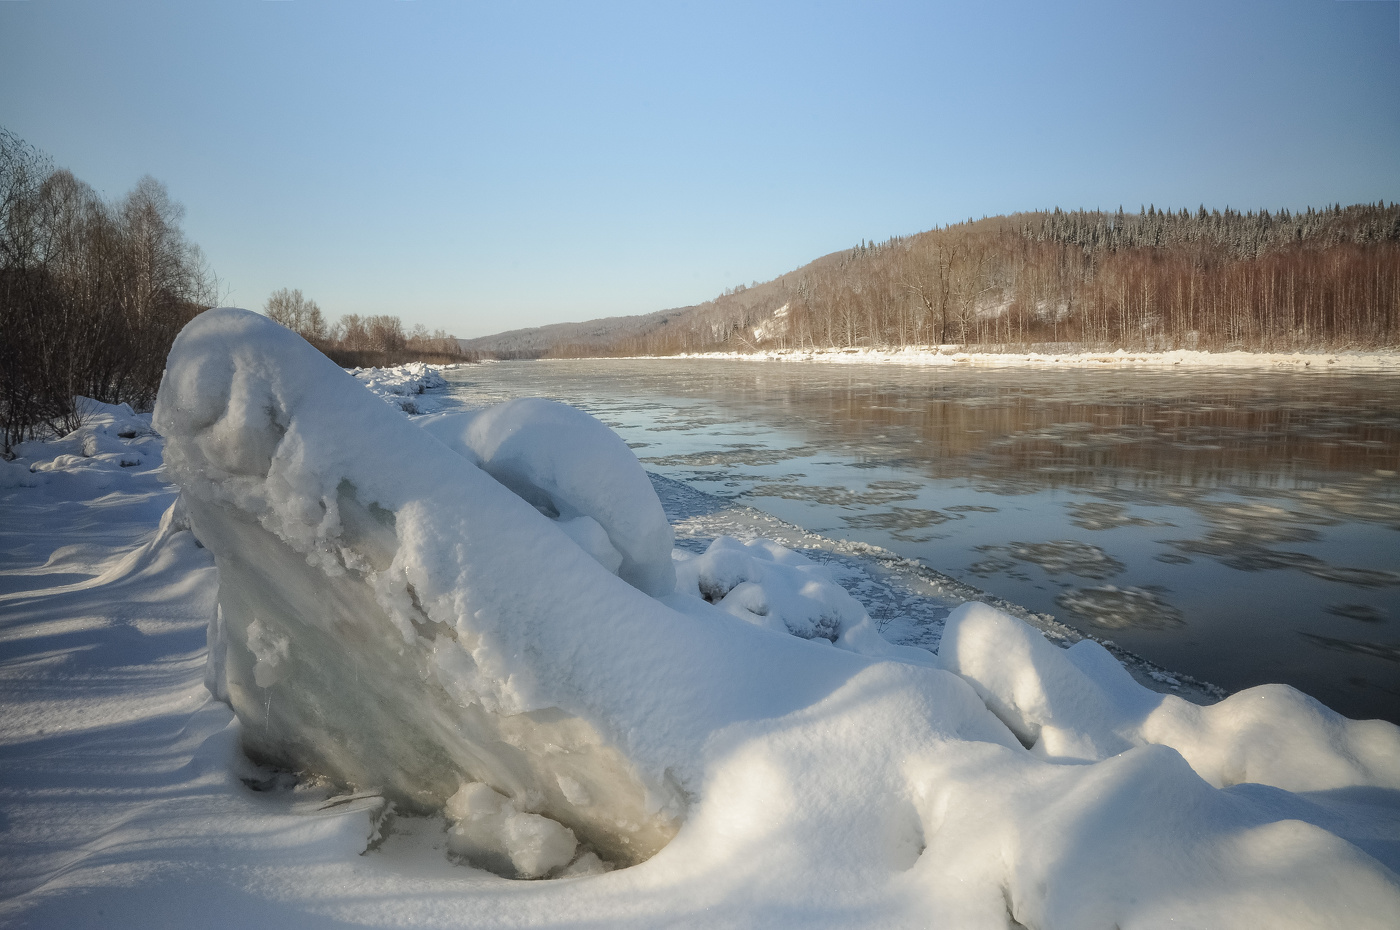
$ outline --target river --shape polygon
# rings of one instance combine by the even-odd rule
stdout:
[[[547,396],[584,408],[617,430],[650,470],[770,513],[813,533],[883,546],[977,588],[1134,651],[1152,662],[1234,690],[1266,682],[1288,682],[1350,717],[1400,719],[1400,379],[1394,375],[1289,371],[946,368],[704,360],[584,360],[490,363],[448,371],[452,394],[473,406],[519,396]]]

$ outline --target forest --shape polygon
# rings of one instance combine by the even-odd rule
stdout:
[[[1291,351],[1392,348],[1400,344],[1400,204],[1382,202],[1299,211],[1159,210],[1152,204],[1137,211],[1045,211],[973,220],[834,253],[767,283],[734,287],[710,302],[668,313],[645,333],[554,344],[548,355],[662,355],[686,352],[867,347],[955,346],[975,351],[1086,349]]]
[[[184,211],[159,181],[147,175],[125,196],[108,201],[66,169],[54,167],[47,155],[0,127],[0,455],[9,459],[16,444],[27,439],[71,432],[83,418],[82,397],[147,410],[154,401],[173,339],[190,320],[219,301],[219,284],[199,247],[188,240],[181,227]],[[296,290],[280,289],[268,298],[263,312],[300,334],[341,366],[375,366],[419,360],[439,363],[465,361],[458,340],[442,330],[430,333],[421,325],[406,329],[399,316],[347,314],[331,325],[317,304]]]
[[[153,403],[171,343],[184,324],[215,302],[217,283],[198,247],[187,240],[180,226],[184,211],[156,179],[146,176],[124,197],[108,202],[66,169],[55,169],[45,155],[0,128],[0,453],[8,457],[15,443],[39,435],[69,432],[83,417],[78,396],[112,403],[127,402],[140,409]]]

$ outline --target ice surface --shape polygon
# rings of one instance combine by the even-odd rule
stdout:
[[[1097,645],[1060,650],[1015,618],[976,604],[950,615],[939,655],[884,645],[867,618],[843,630],[835,643],[792,635],[781,603],[798,578],[831,582],[776,545],[719,544],[709,581],[735,584],[713,605],[701,597],[699,555],[678,561],[683,589],[658,600],[619,579],[534,506],[254,315],[221,310],[201,317],[179,339],[157,414],[185,510],[161,484],[159,436],[116,437],[144,460],[128,467],[82,455],[83,435],[23,448],[18,465],[35,483],[0,490],[0,653],[0,922],[7,926],[836,927],[1393,927],[1400,908],[1400,811],[1394,726],[1344,720],[1286,688],[1243,693],[1206,709],[1143,690]],[[742,584],[755,584],[784,628],[729,613],[722,602]],[[209,667],[238,713],[203,699],[204,625],[211,620]],[[237,749],[332,776],[332,781],[255,766]],[[563,879],[515,883],[457,861],[510,876]],[[186,511],[206,550],[183,529]]]

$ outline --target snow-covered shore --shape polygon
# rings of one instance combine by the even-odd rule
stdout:
[[[891,645],[823,568],[777,544],[720,540],[671,555],[644,486],[597,422],[541,402],[502,405],[480,415],[410,419],[305,357],[256,317],[208,315],[171,366],[179,394],[162,393],[164,438],[128,408],[94,408],[80,431],[58,442],[26,444],[0,480],[0,923],[13,927],[204,926],[660,927],[1390,927],[1400,907],[1400,730],[1387,723],[1347,721],[1287,687],[1252,689],[1205,708],[1142,688],[1095,642],[1060,649],[1008,614],[972,603],[950,614],[937,652]],[[462,703],[430,708],[443,746],[502,707],[503,742],[532,760],[496,786],[464,785],[440,813],[395,816],[388,787],[295,776],[251,763],[239,748],[279,738],[328,740],[297,716],[335,717],[334,695],[367,707],[440,700],[439,686]],[[631,802],[585,786],[599,749],[620,755],[645,786],[643,815],[672,821],[674,836],[640,864],[615,870],[575,849],[550,817],[605,820]],[[357,583],[368,592],[336,629],[350,661],[340,690],[317,693],[313,677],[346,657],[328,656],[307,624]],[[373,753],[373,720],[326,741],[329,762],[348,745]],[[506,782],[550,771],[563,795],[533,799]],[[512,881],[478,867],[495,856],[551,880]],[[371,652],[376,610],[407,657]],[[275,599],[305,581],[314,597],[293,617]],[[422,654],[422,673],[397,680],[385,670]],[[191,508],[176,505],[171,474],[184,481]],[[655,554],[675,563],[672,595]],[[232,709],[209,694],[241,689]],[[211,553],[225,559],[224,592]]]
[[[1015,352],[1001,353],[966,351],[957,346],[894,349],[866,348],[799,350],[762,350],[746,353],[703,353],[648,357],[750,361],[788,361],[869,364],[889,364],[936,367],[1029,367],[1097,369],[1116,368],[1201,368],[1262,369],[1308,371],[1371,371],[1400,372],[1400,351],[1359,351],[1272,353],[1177,350],[1162,352],[1139,352],[1120,349],[1109,352],[1068,351],[1064,352]]]
[[[440,407],[439,400],[428,393],[446,388],[447,383],[439,368],[422,362],[411,362],[406,364],[387,368],[360,368],[348,369],[349,373],[362,383],[376,396],[410,414],[422,414],[436,412]]]

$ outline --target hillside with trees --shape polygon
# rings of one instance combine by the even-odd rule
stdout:
[[[1390,348],[1400,346],[1400,205],[1380,203],[1289,212],[1143,208],[1138,212],[1048,211],[980,219],[831,254],[767,283],[736,287],[705,304],[637,317],[549,327],[475,340],[468,345],[487,354],[514,340],[517,356],[663,355],[685,352],[956,345],[974,351],[1062,348],[1153,350],[1188,349],[1278,351]],[[524,352],[525,333],[535,334]]]

